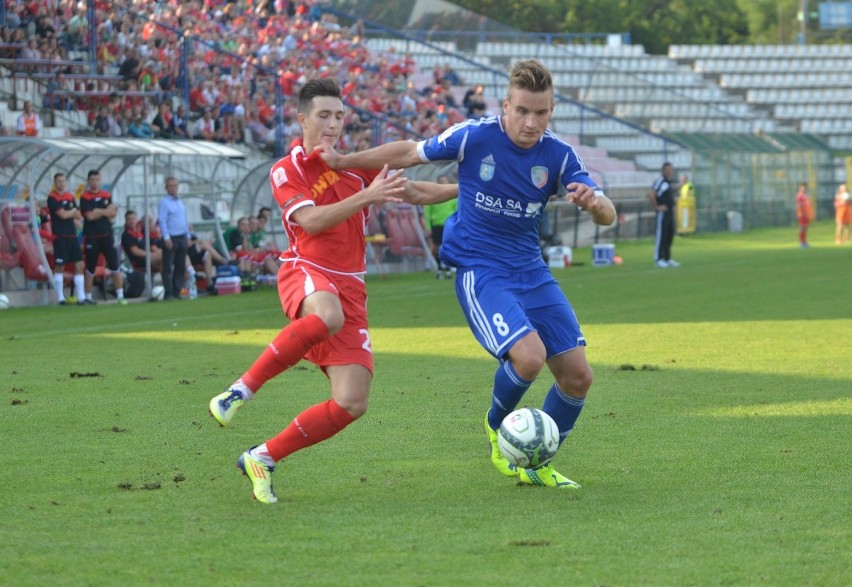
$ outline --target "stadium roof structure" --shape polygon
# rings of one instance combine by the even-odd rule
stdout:
[[[215,161],[210,180],[215,184],[220,165],[226,161],[243,160],[247,157],[242,151],[226,145],[204,141],[78,137],[66,138],[0,137],[0,201],[15,199],[15,192],[23,185],[28,192],[18,196],[18,200],[26,200],[32,218],[37,218],[36,199],[28,197],[29,192],[37,194],[47,192],[43,187],[53,180],[53,172],[60,171],[69,176],[84,169],[104,170],[108,164],[113,187],[129,168],[148,157],[156,158],[166,158],[171,165],[173,160],[193,160],[208,158]],[[53,284],[53,278],[37,233],[37,225],[32,221],[31,228],[43,265],[46,269],[47,284]],[[143,188],[146,210],[148,205],[147,164],[143,170],[145,177]],[[150,268],[148,268],[148,292],[151,286]]]
[[[213,142],[149,139],[69,138],[47,139],[27,137],[0,137],[0,169],[10,170],[9,174],[0,172],[0,180],[9,185],[25,174],[29,186],[36,186],[48,170],[42,164],[47,157],[52,161],[66,157],[73,157],[75,169],[88,162],[91,166],[100,167],[108,161],[119,159],[124,163],[123,171],[138,159],[147,156],[210,157],[222,159],[245,159],[245,154],[237,149]]]
[[[11,154],[24,154],[25,160],[29,161],[41,155],[52,153],[60,156],[71,155],[86,157],[139,157],[151,155],[197,156],[203,157],[236,158],[244,158],[245,154],[234,148],[211,142],[152,139],[88,138],[65,138],[47,139],[27,137],[0,137],[0,162],[8,161]],[[22,167],[18,159],[17,164]]]
[[[776,154],[794,151],[829,151],[830,147],[815,135],[796,133],[727,134],[687,133],[667,133],[675,140],[687,149],[701,153],[717,152],[762,153]]]

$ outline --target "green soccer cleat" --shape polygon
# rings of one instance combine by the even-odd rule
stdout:
[[[517,467],[509,462],[500,452],[497,439],[498,435],[496,431],[491,428],[488,419],[488,411],[485,420],[485,429],[489,438],[490,448],[490,456],[492,463],[498,471],[504,475],[512,477],[520,475]]]
[[[223,427],[227,426],[234,417],[236,413],[245,403],[242,394],[234,388],[230,389],[218,395],[211,400],[209,406],[209,414]]]
[[[265,465],[261,462],[250,455],[249,451],[245,451],[239,458],[237,462],[237,466],[242,472],[252,482],[254,498],[261,503],[272,504],[278,501],[274,491],[272,482],[271,475],[275,468]]]
[[[542,486],[553,487],[559,489],[581,489],[580,485],[557,472],[552,465],[548,464],[537,469],[521,469],[520,474],[520,481],[523,483]]]

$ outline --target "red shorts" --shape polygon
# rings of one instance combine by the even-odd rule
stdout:
[[[373,357],[367,319],[367,303],[366,284],[359,277],[326,272],[316,267],[303,263],[285,262],[278,271],[278,291],[283,310],[291,320],[298,319],[302,301],[309,295],[318,291],[328,291],[338,296],[344,313],[344,326],[334,336],[312,348],[307,354],[305,358],[320,367],[357,364],[366,367],[372,374],[373,370]]]

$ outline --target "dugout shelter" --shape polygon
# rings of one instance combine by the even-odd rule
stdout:
[[[227,215],[218,213],[226,207],[221,204],[253,165],[246,162],[246,154],[236,148],[212,142],[192,141],[91,138],[62,138],[0,137],[0,290],[11,298],[14,305],[46,305],[52,301],[53,273],[39,231],[39,212],[51,189],[55,172],[65,173],[68,179],[67,190],[79,197],[83,190],[88,171],[94,169],[100,171],[104,189],[111,192],[120,212],[116,221],[123,223],[123,215],[129,204],[140,207],[139,216],[156,209],[157,202],[164,193],[164,179],[169,176],[177,177],[181,183],[181,197],[192,191],[206,202],[206,209],[217,211],[209,227],[222,239],[220,221],[229,222]],[[146,296],[150,294],[152,278],[149,260],[146,272]]]

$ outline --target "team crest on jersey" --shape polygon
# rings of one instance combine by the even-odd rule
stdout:
[[[276,186],[276,187],[280,187],[287,182],[287,178],[286,173],[283,168],[279,167],[274,170],[272,174],[272,179]]]
[[[541,188],[545,186],[547,182],[548,178],[548,168],[541,166],[536,166],[531,169],[531,179],[533,183],[537,188]]]
[[[493,156],[489,154],[487,157],[482,160],[479,173],[480,177],[483,181],[489,181],[493,179],[496,166]]]

